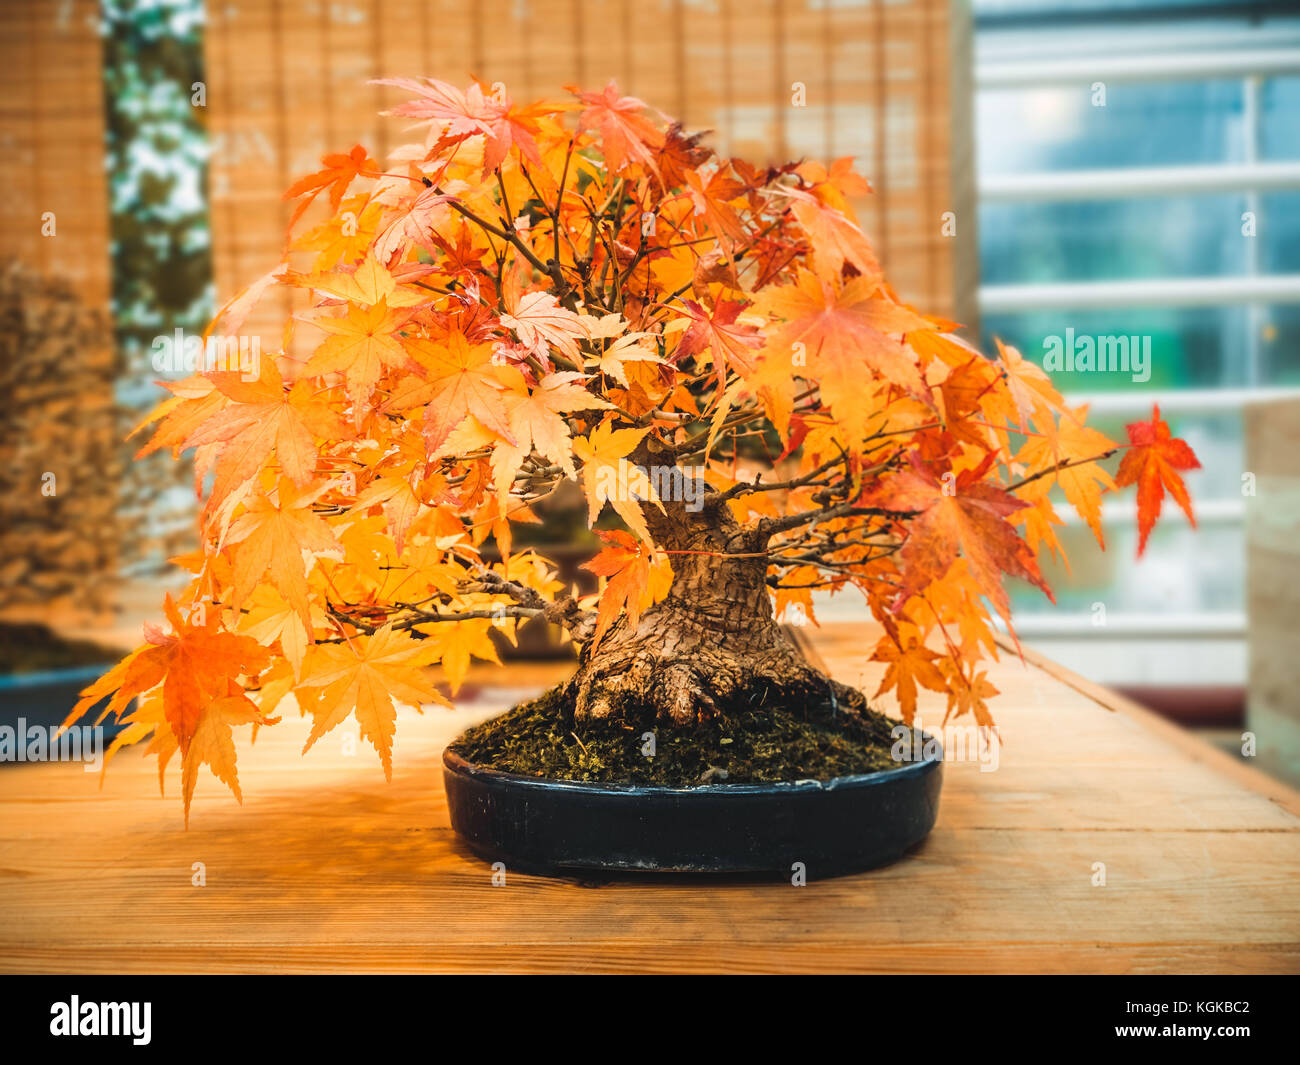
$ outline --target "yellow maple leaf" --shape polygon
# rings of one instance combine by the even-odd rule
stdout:
[[[650,430],[646,429],[630,429],[614,430],[609,420],[595,427],[586,438],[578,437],[573,440],[573,452],[583,463],[582,476],[589,509],[589,526],[594,523],[605,502],[609,503],[641,540],[649,542],[651,538],[641,507],[643,501],[653,503],[663,511],[647,471],[626,459]]]
[[[308,750],[320,738],[352,715],[357,720],[362,738],[374,744],[389,780],[392,774],[391,751],[396,728],[396,701],[419,707],[420,703],[435,702],[450,706],[420,669],[434,659],[434,648],[389,625],[371,635],[359,634],[341,642],[315,645],[309,656],[303,682],[298,691],[314,722],[303,750]]]

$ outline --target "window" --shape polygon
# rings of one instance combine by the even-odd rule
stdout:
[[[1088,402],[1100,428],[1123,441],[1123,423],[1148,416],[1153,401],[1200,455],[1205,467],[1188,478],[1202,527],[1193,533],[1176,513],[1156,532],[1148,555],[1137,563],[1132,501],[1112,501],[1106,528],[1108,553],[1101,558],[1082,542],[1089,530],[1073,520],[1060,532],[1075,569],[1046,568],[1060,605],[1055,609],[1027,586],[1013,591],[1020,634],[1068,634],[1073,642],[1179,636],[1190,649],[1199,635],[1233,644],[1210,655],[1225,684],[1244,680],[1243,408],[1247,403],[1300,385],[1300,18],[1284,5],[1106,0],[976,0],[976,96],[982,332],[986,346],[997,335],[1040,364],[1049,345],[1066,334],[1136,338],[1150,358],[1140,373],[1080,371],[1053,374],[1068,399]],[[1153,667],[1148,653],[1117,656],[1106,681],[1196,682],[1177,641],[1161,645],[1166,658]],[[1096,625],[1092,613],[1100,602],[1108,622]],[[1068,649],[1053,646],[1052,653],[1070,662]]]

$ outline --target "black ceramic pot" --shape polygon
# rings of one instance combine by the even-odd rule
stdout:
[[[477,855],[523,872],[570,875],[584,871],[758,874],[791,878],[801,865],[808,879],[863,871],[895,860],[927,835],[937,818],[942,772],[942,754],[883,772],[837,778],[751,785],[711,785],[689,788],[588,783],[522,776],[472,764],[448,749],[443,756],[445,783],[452,825]]]

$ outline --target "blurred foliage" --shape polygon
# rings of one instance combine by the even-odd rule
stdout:
[[[123,414],[113,399],[113,383],[121,368],[118,354],[105,342],[106,321],[84,301],[77,285],[62,279],[46,277],[17,261],[0,263],[0,391],[7,399],[0,407],[0,438],[8,444],[0,470],[0,609],[22,604],[64,605],[96,611],[107,605],[123,537],[123,521],[112,494],[99,486],[115,484],[123,475],[123,460],[114,445],[124,434]]]

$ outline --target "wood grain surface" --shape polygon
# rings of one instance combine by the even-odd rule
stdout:
[[[1003,693],[995,708],[1005,740],[995,772],[973,761],[948,763],[938,824],[929,839],[903,860],[875,872],[806,885],[671,878],[589,884],[508,873],[505,886],[492,886],[491,870],[460,844],[449,829],[438,757],[453,734],[560,677],[564,664],[475,671],[457,710],[401,714],[391,784],[368,747],[335,733],[301,757],[306,728],[289,718],[241,751],[242,808],[209,776],[201,779],[189,830],[184,829],[175,778],[160,799],[154,763],[136,750],[123,751],[104,778],[69,763],[0,766],[0,970],[23,972],[528,971],[532,972],[835,971],[928,972],[1245,972],[1300,970],[1300,822],[1296,794],[1050,663],[1005,653],[989,674]],[[862,661],[875,633],[866,626],[828,625],[811,637],[817,653],[842,680],[874,690],[879,674]],[[939,724],[943,700],[922,695],[925,726]],[[195,863],[202,863],[205,886],[194,886]],[[1098,863],[1105,863],[1105,886],[1094,886]]]

